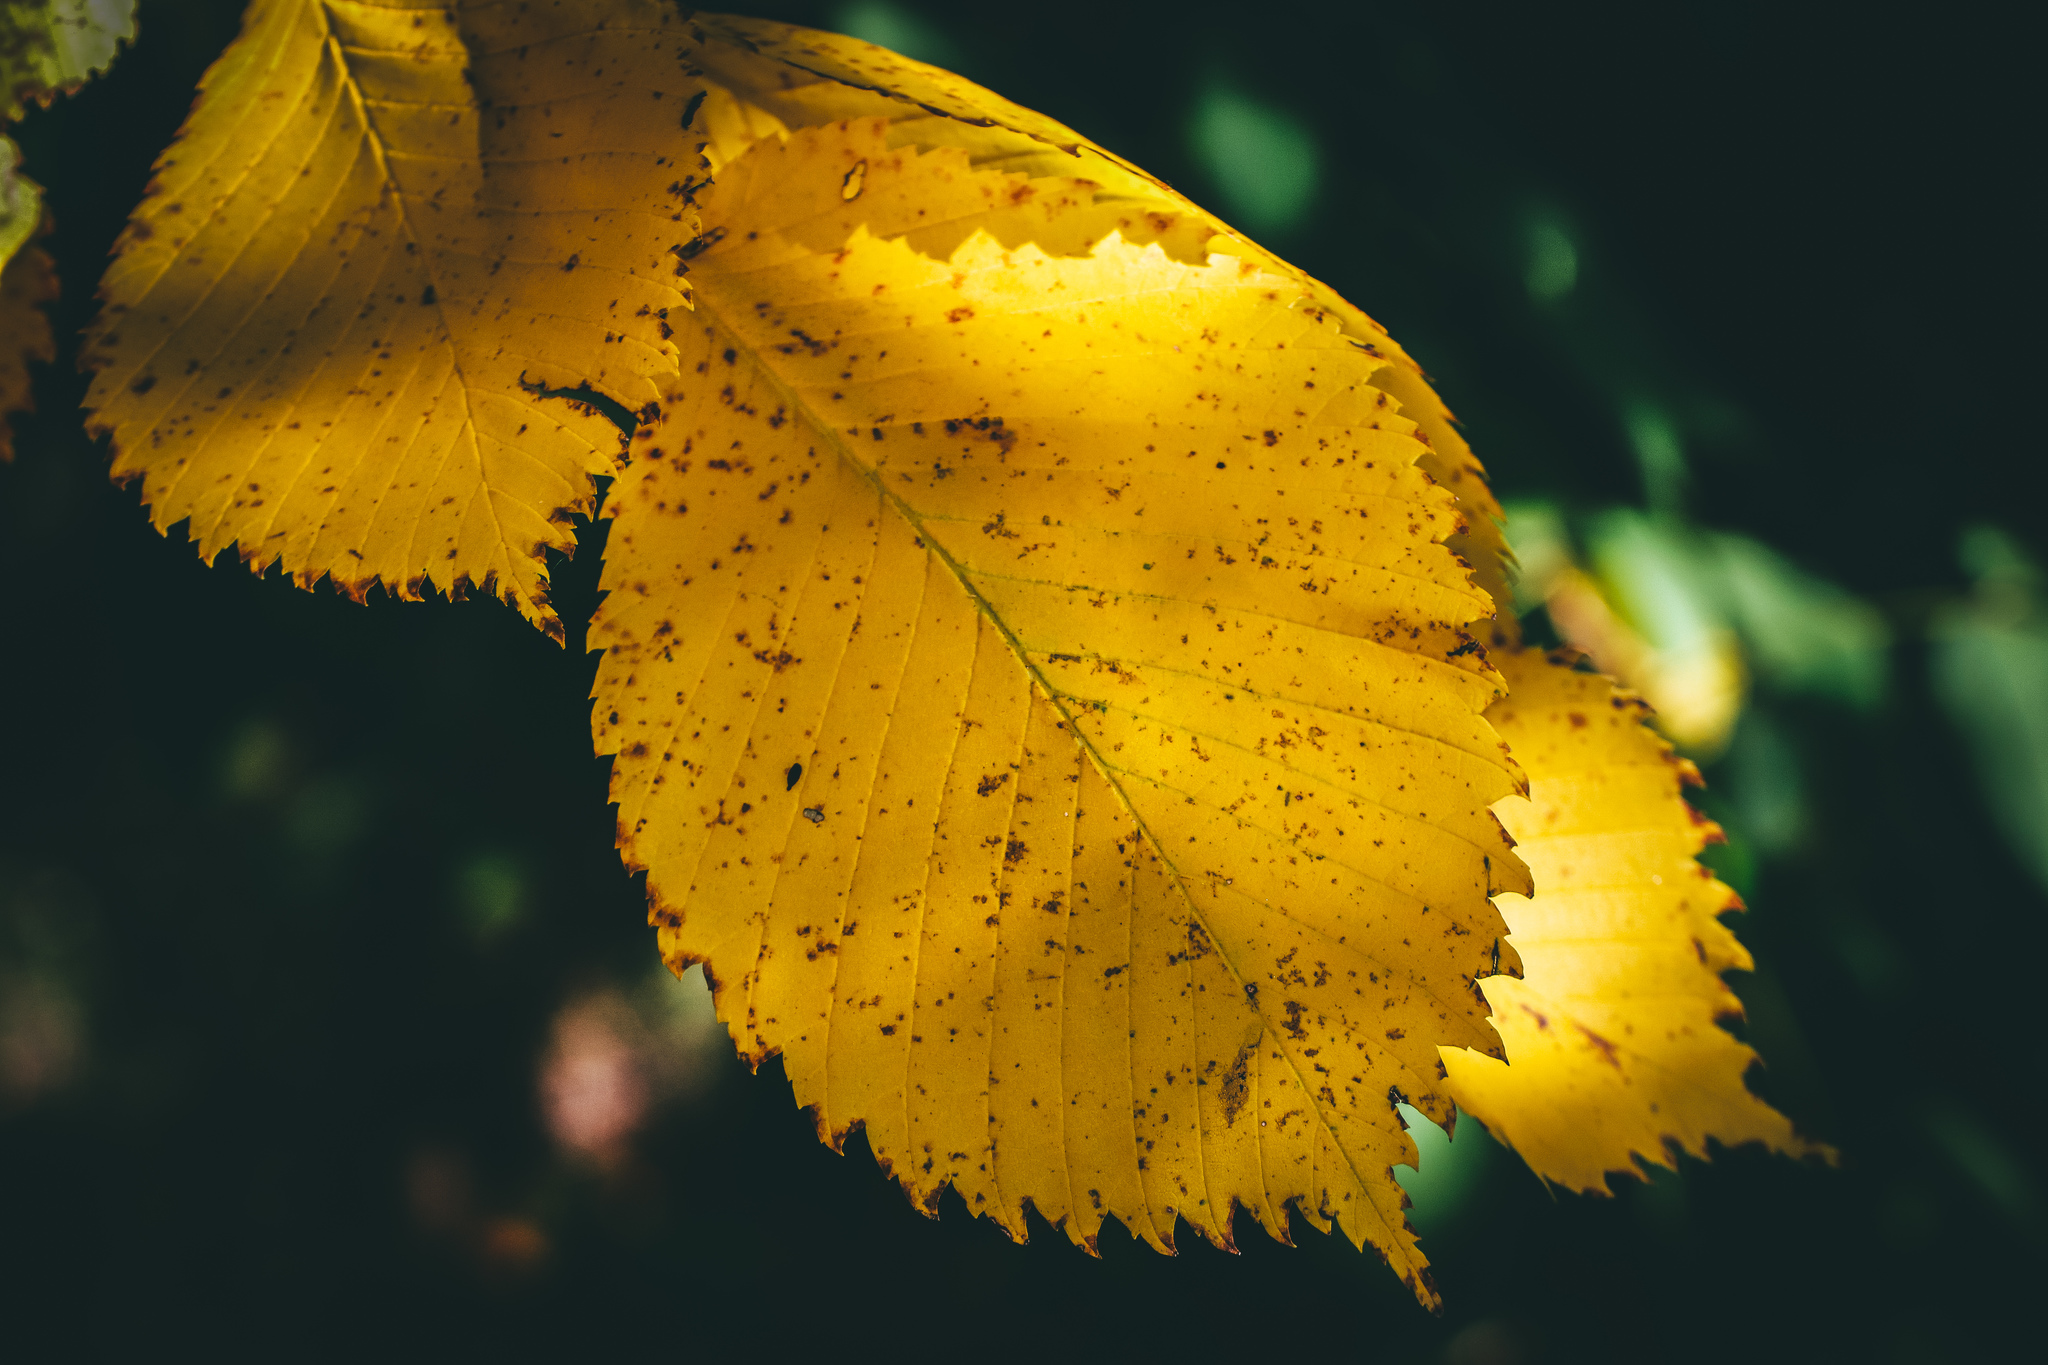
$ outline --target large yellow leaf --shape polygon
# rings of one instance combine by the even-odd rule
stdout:
[[[1245,258],[1175,259],[1176,222],[1108,233],[1091,185],[974,166],[961,148],[919,148],[883,116],[716,144],[717,179],[690,262],[695,314],[677,332],[682,369],[611,495],[594,732],[613,769],[624,856],[646,871],[668,961],[705,961],[743,1051],[757,1061],[776,1051],[828,1141],[856,1126],[917,1204],[932,1209],[944,1185],[1021,1237],[1024,1203],[1090,1246],[1106,1215],[1168,1247],[1176,1218],[1227,1244],[1236,1205],[1284,1238],[1288,1206],[1376,1246],[1426,1300],[1431,1297],[1390,1166],[1413,1158],[1395,1103],[1447,1118],[1437,1046],[1495,1049],[1473,982],[1505,960],[1488,891],[1529,884],[1487,806],[1516,785],[1511,763],[1481,714],[1499,681],[1463,628],[1493,607],[1441,541],[1457,525],[1453,498],[1414,466],[1427,447],[1372,378],[1386,370],[1298,280]],[[730,104],[710,128],[762,128]]]
[[[555,634],[542,554],[572,549],[569,516],[592,509],[592,477],[613,472],[618,431],[590,405],[543,400],[539,390],[587,385],[636,409],[676,364],[664,317],[685,299],[671,250],[697,232],[689,195],[704,166],[685,125],[701,86],[680,64],[685,27],[672,7],[654,0],[518,5],[411,0],[255,0],[240,38],[208,75],[192,120],[165,158],[102,286],[107,305],[89,346],[96,427],[113,432],[115,477],[138,478],[158,527],[184,521],[207,557],[234,543],[251,564],[281,564],[307,586],[324,575],[354,596],[377,584],[408,598],[433,585],[496,591]]]
[[[1673,1164],[1672,1148],[1705,1157],[1709,1138],[1727,1146],[1753,1141],[1793,1155],[1824,1153],[1746,1088],[1743,1077],[1757,1055],[1716,1024],[1742,1012],[1721,974],[1752,966],[1752,958],[1717,916],[1741,905],[1734,892],[1699,866],[1694,857],[1717,831],[1683,800],[1680,785],[1697,771],[1643,724],[1646,709],[1609,680],[1533,650],[1497,656],[1512,692],[1486,713],[1528,772],[1529,793],[1505,798],[1496,809],[1534,873],[1535,896],[1505,895],[1500,903],[1525,967],[1524,979],[1490,978],[1482,984],[1506,1050],[1506,1063],[1468,1050],[1445,1049],[1452,1095],[1545,1178],[1570,1188],[1605,1194],[1608,1172],[1637,1173],[1637,1161]]]

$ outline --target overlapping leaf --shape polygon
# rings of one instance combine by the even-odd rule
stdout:
[[[542,553],[571,550],[570,514],[592,510],[592,478],[612,472],[618,433],[597,409],[539,396],[587,384],[634,408],[675,365],[664,319],[684,298],[671,249],[696,234],[689,194],[703,168],[684,123],[698,86],[679,64],[685,29],[673,8],[653,0],[535,6],[414,0],[256,0],[239,41],[209,74],[185,135],[166,155],[102,288],[107,304],[89,348],[97,426],[113,432],[116,478],[136,478],[160,528],[183,521],[208,557],[234,543],[252,564],[280,563],[306,585],[323,576],[357,596],[376,584],[408,597],[434,586],[495,590],[554,633]]]
[[[106,68],[123,41],[133,40],[135,0],[11,0],[0,7],[0,122],[12,122],[21,116],[25,103],[73,89]]]
[[[1427,1295],[1390,1167],[1412,1151],[1393,1111],[1398,1096],[1442,1118],[1436,1043],[1491,1047],[1472,982],[1500,959],[1489,889],[1527,884],[1487,807],[1514,779],[1481,715],[1497,684],[1461,627],[1492,609],[1439,539],[1455,525],[1452,499],[1412,466],[1422,446],[1369,377],[1381,368],[1290,280],[1222,255],[1196,267],[1113,234],[1070,256],[1037,246],[1094,210],[1085,186],[974,168],[960,150],[917,151],[872,117],[763,140],[720,168],[691,270],[695,314],[677,337],[684,365],[611,498],[596,715],[629,861],[645,868],[670,961],[707,960],[726,1017],[753,1058],[777,1052],[830,1139],[857,1125],[917,1202],[932,1207],[945,1184],[1019,1236],[1024,1202],[1086,1243],[1109,1215],[1164,1246],[1177,1216],[1224,1243],[1235,1204],[1284,1237],[1287,1205],[1375,1244]]]
[[[1534,651],[1498,656],[1513,690],[1487,713],[1529,773],[1529,794],[1507,798],[1496,808],[1532,870],[1537,894],[1500,900],[1527,972],[1524,979],[1489,978],[1483,985],[1506,1050],[1506,1061],[1446,1048],[1452,1095],[1547,1179],[1569,1188],[1605,1193],[1608,1172],[1637,1173],[1638,1161],[1671,1165],[1674,1149],[1705,1157],[1709,1139],[1727,1146],[1754,1141],[1790,1155],[1823,1153],[1746,1087],[1744,1077],[1757,1055],[1717,1024],[1742,1012],[1721,973],[1751,967],[1751,957],[1718,917],[1741,902],[1694,860],[1716,831],[1683,801],[1680,782],[1698,774],[1643,724],[1644,707],[1610,681]]]

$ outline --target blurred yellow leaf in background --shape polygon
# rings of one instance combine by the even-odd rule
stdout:
[[[1674,741],[1690,750],[1713,754],[1725,744],[1743,707],[1747,677],[1734,634],[1724,629],[1705,628],[1690,632],[1682,643],[1661,648],[1649,641],[1611,607],[1595,580],[1574,568],[1564,568],[1553,578],[1546,602],[1552,622],[1566,639],[1586,652],[1601,669],[1627,681],[1653,700],[1662,727]]]

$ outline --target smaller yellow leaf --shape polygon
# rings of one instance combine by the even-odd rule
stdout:
[[[1529,775],[1529,795],[1505,798],[1494,807],[1535,877],[1536,895],[1496,897],[1524,966],[1523,979],[1494,976],[1481,983],[1508,1056],[1506,1064],[1468,1049],[1442,1049],[1454,1098],[1550,1182],[1603,1194],[1608,1172],[1637,1173],[1635,1160],[1671,1165],[1673,1147],[1704,1158],[1709,1138],[1728,1146],[1753,1141],[1792,1155],[1828,1154],[1747,1089],[1743,1076],[1757,1055],[1715,1022],[1742,1014],[1740,1002],[1720,976],[1730,968],[1749,969],[1752,958],[1717,916],[1741,904],[1694,857],[1719,831],[1683,801],[1680,782],[1697,779],[1696,770],[1642,724],[1648,708],[1603,676],[1576,671],[1562,656],[1496,653],[1512,691],[1486,713]]]

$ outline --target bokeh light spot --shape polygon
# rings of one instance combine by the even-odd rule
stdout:
[[[958,65],[959,50],[945,35],[917,14],[885,0],[857,0],[838,9],[833,22],[840,32],[878,45],[915,60],[949,68]]]
[[[456,876],[456,897],[465,927],[479,943],[491,943],[523,924],[530,910],[529,877],[521,859],[509,853],[493,851],[475,854],[461,865]]]
[[[1193,151],[1216,184],[1229,219],[1252,233],[1280,233],[1302,224],[1312,206],[1320,180],[1320,155],[1312,132],[1294,116],[1219,84],[1211,84],[1199,99],[1188,129]]]
[[[1495,1143],[1477,1120],[1460,1113],[1455,1126],[1456,1140],[1412,1106],[1401,1104],[1398,1111],[1418,1151],[1418,1166],[1396,1165],[1393,1175],[1414,1203],[1413,1218],[1420,1229],[1440,1229],[1452,1221],[1470,1204],[1485,1170],[1495,1153]]]
[[[1532,298],[1543,303],[1554,303],[1571,294],[1577,283],[1579,271],[1579,255],[1573,240],[1563,228],[1554,222],[1539,219],[1531,224],[1528,234],[1528,255],[1525,270],[1525,284]]]

